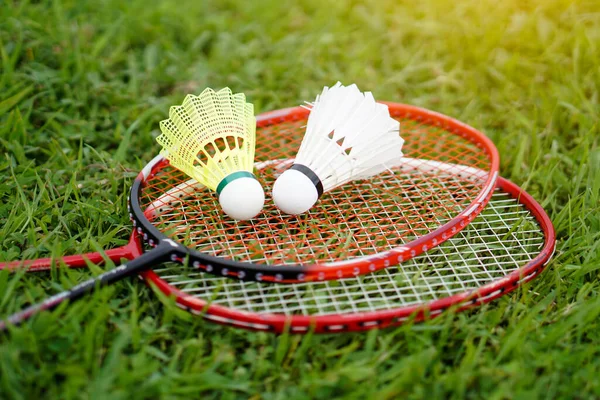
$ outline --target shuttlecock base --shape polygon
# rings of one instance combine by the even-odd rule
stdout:
[[[282,174],[276,181],[273,187],[273,199],[276,206],[284,213],[294,215],[301,214],[309,210],[318,200],[319,194],[314,182],[304,173],[294,169],[289,169]]]

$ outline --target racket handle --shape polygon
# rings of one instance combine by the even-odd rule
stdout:
[[[121,265],[96,277],[92,278],[81,283],[68,290],[50,297],[43,301],[27,308],[10,316],[3,321],[0,321],[0,331],[6,330],[7,324],[18,325],[40,312],[46,310],[51,310],[66,301],[74,301],[102,286],[109,285],[126,277],[145,270],[158,263],[169,260],[171,256],[179,246],[175,245],[171,243],[162,243],[154,249],[127,263]]]

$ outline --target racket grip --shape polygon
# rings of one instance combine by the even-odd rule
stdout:
[[[156,264],[170,259],[171,255],[179,248],[167,243],[162,243],[154,249],[127,263],[121,265],[96,277],[92,278],[81,283],[68,290],[50,297],[43,301],[27,308],[10,316],[3,321],[0,321],[0,331],[6,330],[8,324],[18,325],[40,312],[46,310],[50,310],[55,308],[66,301],[73,301],[81,298],[85,295],[92,292],[97,288],[111,284],[124,278],[147,269]]]

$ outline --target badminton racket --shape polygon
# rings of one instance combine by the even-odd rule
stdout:
[[[532,197],[512,183],[500,178],[493,196],[486,208],[466,229],[436,248],[409,261],[371,274],[343,280],[280,285],[219,278],[192,268],[169,263],[142,274],[147,283],[176,301],[178,306],[209,321],[242,328],[275,332],[291,331],[297,333],[358,331],[400,324],[409,319],[416,322],[439,315],[449,308],[458,311],[479,306],[510,292],[539,275],[550,259],[555,249],[555,232],[550,220],[542,208]],[[123,248],[106,251],[106,256],[117,263],[122,258],[134,259],[141,254],[142,241],[134,233],[129,244]],[[102,261],[102,256],[96,252],[84,256],[78,256],[62,259],[70,267],[85,266],[85,258]],[[50,268],[50,262],[46,264],[38,270]]]
[[[252,221],[239,223],[222,216],[216,198],[210,191],[169,165],[167,160],[157,157],[144,168],[133,184],[130,199],[130,215],[135,228],[149,245],[167,253],[153,261],[158,262],[163,258],[189,259],[193,264],[207,272],[246,280],[292,282],[335,279],[367,273],[405,261],[441,243],[465,227],[485,206],[495,186],[498,168],[498,153],[491,141],[478,131],[449,117],[416,107],[387,102],[391,115],[401,122],[401,135],[405,140],[404,148],[405,162],[399,167],[369,179],[353,182],[327,193],[308,214],[296,217],[281,215],[268,198],[264,212]],[[265,187],[271,187],[276,177],[290,165],[301,141],[309,111],[301,106],[267,113],[257,117],[256,174]],[[43,261],[24,263],[34,271]],[[0,264],[0,268],[8,268],[20,262]]]
[[[235,277],[242,280],[273,281],[283,283],[335,279],[372,272],[409,259],[441,243],[465,227],[483,208],[489,200],[497,178],[498,154],[491,141],[473,128],[440,114],[410,106],[388,103],[390,114],[401,121],[407,162],[396,169],[369,179],[342,186],[332,192],[305,217],[285,217],[272,207],[251,223],[235,223],[222,218],[215,203],[215,197],[179,171],[170,167],[168,161],[158,156],[143,169],[133,184],[129,201],[131,219],[136,230],[153,250],[129,262],[32,307],[10,320],[14,323],[27,318],[38,311],[54,307],[66,300],[75,300],[99,285],[111,283],[165,261],[190,262],[193,266],[218,275]],[[257,148],[258,178],[270,184],[298,147],[308,111],[300,107],[265,113],[257,119],[257,142],[263,144]]]

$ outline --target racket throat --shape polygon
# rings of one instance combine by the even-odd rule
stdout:
[[[140,256],[122,265],[104,273],[96,278],[103,285],[111,284],[121,279],[147,270],[157,264],[168,261],[176,261],[176,258],[184,258],[186,253],[185,248],[168,239],[160,242],[158,246],[144,253]]]

